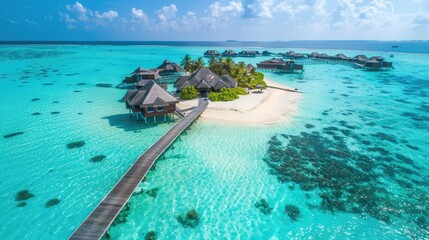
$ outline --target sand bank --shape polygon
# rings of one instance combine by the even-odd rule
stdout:
[[[301,93],[294,92],[270,88],[268,88],[261,93],[256,90],[251,90],[250,94],[243,96],[236,100],[228,102],[210,102],[208,107],[201,116],[202,120],[210,120],[218,122],[227,122],[231,123],[252,125],[271,124],[283,121],[288,121],[297,111],[297,107],[299,100],[301,97]],[[177,106],[181,109],[189,109],[197,105],[197,100],[181,101]],[[267,80],[266,79],[267,85],[292,90],[292,89],[286,86]]]

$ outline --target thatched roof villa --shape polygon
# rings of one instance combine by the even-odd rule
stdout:
[[[201,97],[206,97],[209,92],[214,91],[218,91],[223,88],[236,88],[238,84],[237,81],[228,75],[223,75],[225,76],[220,77],[207,68],[201,68],[189,76],[183,76],[177,79],[177,80],[174,84],[174,86],[177,90],[179,92],[187,86],[194,86],[200,93]]]
[[[167,75],[176,74],[180,74],[184,72],[184,69],[177,64],[175,63],[170,62],[169,60],[165,60],[161,65],[156,68],[156,69],[160,75]]]
[[[127,77],[125,77],[121,84],[117,86],[120,87],[133,87],[139,82],[145,80],[156,80],[162,77],[158,74],[158,71],[149,69],[146,70],[141,67],[138,67],[138,68],[134,70],[131,76]]]
[[[367,56],[363,55],[358,55],[356,56],[352,59],[355,59],[353,60],[361,64],[363,64],[368,61],[370,60]]]
[[[255,57],[261,54],[257,51],[253,51],[245,50],[243,52],[242,50],[239,54],[240,57]]]
[[[392,62],[387,62],[383,57],[379,56],[373,56],[367,61],[363,64],[363,68],[366,70],[371,71],[375,71],[390,70],[393,66]]]
[[[222,54],[223,57],[237,57],[238,55],[238,53],[233,50],[225,50]]]
[[[157,116],[164,116],[164,121],[166,115],[174,113],[176,109],[176,105],[179,101],[153,81],[154,80],[149,80],[143,85],[138,89],[128,90],[124,97],[122,99],[126,104],[126,108],[130,110],[130,114],[135,114],[138,121],[139,117],[144,119],[146,123],[146,117]],[[155,124],[156,122],[156,118],[154,118]]]
[[[261,62],[257,64],[257,68],[261,70],[270,71],[274,71],[288,73],[299,73],[303,72],[303,65],[295,63],[295,61],[291,60],[286,61],[282,59],[277,58],[274,58]]]
[[[304,58],[305,56],[303,54],[294,52],[295,51],[288,51],[290,52],[285,52],[287,53],[283,54],[283,57],[288,58],[295,59],[300,58]]]
[[[218,57],[222,55],[216,50],[207,50],[204,54],[205,57]]]
[[[312,52],[310,55],[311,58],[317,58],[321,55],[317,52]]]
[[[273,53],[266,50],[265,49],[262,53],[262,56],[271,56]]]
[[[352,58],[350,58],[345,55],[341,53],[336,54],[334,57],[333,55],[333,59],[337,60],[341,60],[346,61],[350,60]]]
[[[325,53],[323,53],[319,55],[319,58],[325,59],[329,59],[331,57]]]

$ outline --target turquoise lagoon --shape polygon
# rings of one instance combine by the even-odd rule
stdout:
[[[159,239],[428,239],[429,193],[428,170],[429,142],[429,58],[427,54],[409,53],[394,53],[394,70],[387,72],[367,72],[343,65],[309,65],[301,75],[265,74],[272,80],[303,91],[297,114],[288,122],[255,127],[239,126],[200,120],[157,163],[140,187],[145,190],[159,189],[155,197],[145,193],[132,196],[127,221],[111,227],[110,234],[114,239],[143,239],[147,232],[156,231]],[[76,45],[1,45],[0,50],[1,136],[22,132],[14,137],[0,138],[0,202],[2,211],[0,233],[1,239],[66,239],[114,185],[137,157],[171,127],[173,123],[143,124],[129,118],[123,104],[118,101],[126,91],[114,87],[125,76],[138,66],[154,68],[165,59],[178,62],[183,55],[200,56],[208,47]],[[293,50],[300,52],[322,51],[331,54],[342,52],[349,56],[360,54],[390,56],[389,52],[366,52],[350,50],[338,50],[270,48],[274,52]],[[195,228],[184,228],[176,218],[192,209],[198,212],[201,221]],[[28,190],[36,196],[24,201],[26,206],[17,207],[16,194],[22,190]],[[254,203],[264,198],[272,208],[269,214],[264,214]],[[300,213],[294,221],[285,212],[286,204],[298,207]],[[83,140],[85,145],[69,150],[67,144]],[[46,201],[58,198],[59,204],[46,208]],[[266,58],[238,59],[253,64]],[[98,155],[106,155],[101,162],[92,162],[91,158]],[[228,47],[215,47],[222,51]]]

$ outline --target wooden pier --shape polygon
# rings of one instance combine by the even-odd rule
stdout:
[[[198,106],[178,122],[166,133],[145,152],[141,155],[111,190],[83,222],[73,233],[69,239],[78,240],[101,239],[124,206],[125,206],[135,190],[146,175],[156,160],[175,140],[206,108],[208,104],[207,100],[203,99],[199,99]]]

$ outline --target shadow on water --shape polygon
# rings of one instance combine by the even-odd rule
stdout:
[[[114,127],[122,129],[125,131],[133,131],[138,132],[141,130],[152,128],[162,124],[168,124],[173,123],[169,117],[167,117],[167,122],[164,122],[164,118],[162,117],[157,117],[156,122],[157,122],[155,125],[153,117],[151,117],[147,118],[147,124],[146,126],[143,120],[136,121],[135,117],[131,118],[129,114],[115,114],[117,115],[112,115],[101,118],[107,120],[108,120],[111,127]]]

